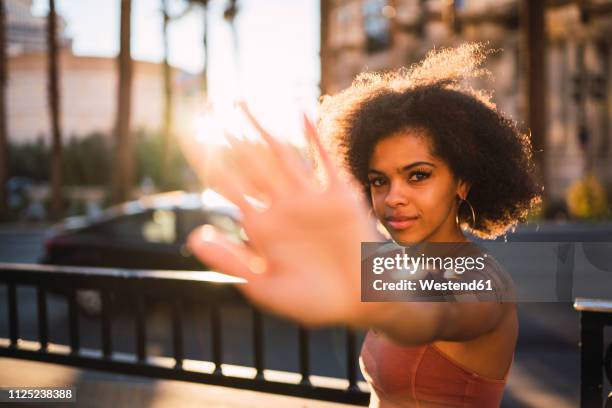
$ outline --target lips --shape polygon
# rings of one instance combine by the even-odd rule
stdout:
[[[418,218],[417,216],[412,217],[406,216],[390,216],[385,219],[388,226],[395,230],[401,230],[409,228],[417,222]]]

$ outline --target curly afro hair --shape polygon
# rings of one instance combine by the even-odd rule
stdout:
[[[321,101],[319,126],[322,139],[326,147],[339,162],[343,170],[356,178],[369,201],[370,193],[367,175],[370,158],[377,142],[400,131],[411,129],[425,130],[430,139],[434,154],[446,162],[456,177],[472,184],[467,198],[476,212],[476,224],[471,226],[471,212],[464,205],[459,215],[460,224],[469,227],[472,234],[482,238],[495,238],[525,219],[531,209],[540,202],[541,187],[536,180],[529,135],[521,132],[515,123],[498,111],[492,101],[490,93],[475,90],[466,83],[468,79],[490,74],[480,66],[490,52],[483,44],[474,43],[431,52],[420,64],[393,72],[360,74],[350,87],[336,95],[323,97]]]

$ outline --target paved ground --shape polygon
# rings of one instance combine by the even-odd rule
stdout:
[[[118,375],[100,372],[80,370],[57,365],[10,359],[0,359],[0,385],[6,387],[30,385],[44,387],[60,387],[69,385],[76,388],[77,403],[56,404],[55,406],[96,408],[125,407],[170,408],[174,407],[187,408],[308,408],[335,408],[350,407],[350,405],[323,402],[243,390],[237,390],[223,387],[195,384],[177,381],[158,381],[140,377]],[[51,407],[49,403],[40,406]]]
[[[579,401],[579,325],[578,316],[569,303],[529,303],[520,305],[520,337],[502,408],[539,407],[576,407]],[[225,388],[113,375],[44,364],[0,359],[0,385],[31,384],[52,379],[58,385],[76,384],[80,395],[86,396],[82,406],[164,406],[197,404],[201,406],[224,407],[278,407],[332,406],[319,403]],[[44,231],[41,227],[5,226],[0,228],[0,262],[35,262],[41,254]],[[291,325],[274,319],[266,319],[266,338],[270,340],[266,350],[266,366],[277,370],[296,370],[297,357],[294,349],[288,346],[297,344],[295,330]],[[250,324],[247,311],[229,308],[224,310],[224,360],[236,364],[250,365],[249,347],[244,335]],[[342,332],[330,330],[317,332],[313,337],[313,369],[317,374],[334,376],[343,374]],[[160,306],[153,314],[148,335],[149,352],[158,355],[170,353],[167,310]],[[186,352],[205,359],[209,344],[206,332],[207,323],[197,311],[185,317],[194,331],[186,335]],[[35,339],[36,314],[32,288],[19,288],[19,295],[23,318],[19,325],[25,338]],[[52,299],[49,307],[53,340],[59,342],[66,342],[65,305],[61,299]],[[132,326],[127,317],[113,326],[117,347],[123,351],[133,351]],[[99,331],[98,321],[81,316],[83,344],[95,347]],[[610,234],[612,226],[586,227],[574,227],[572,240],[583,241],[585,234]],[[0,306],[0,337],[6,337],[6,317]],[[549,240],[563,227],[545,226],[539,229],[549,234]],[[0,285],[0,304],[5,301],[6,291]]]

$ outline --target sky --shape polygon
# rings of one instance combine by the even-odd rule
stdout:
[[[236,54],[230,28],[221,16],[228,0],[210,0],[209,15],[209,99],[219,106],[226,106],[238,98],[245,98],[260,121],[278,136],[299,143],[301,138],[300,112],[314,113],[319,92],[319,2],[314,0],[238,0],[239,8],[236,24],[238,52]],[[119,16],[120,0],[56,0],[57,11],[67,22],[67,33],[73,40],[73,52],[78,55],[115,57],[119,49]],[[132,0],[132,57],[138,60],[160,62],[163,56],[161,0]],[[191,73],[199,73],[203,66],[202,36],[203,32],[202,13],[197,6],[192,11],[171,24],[169,31],[170,51],[170,64]],[[48,0],[34,0],[33,11],[35,15],[46,15]],[[172,11],[177,14],[184,8],[184,0],[168,0]]]

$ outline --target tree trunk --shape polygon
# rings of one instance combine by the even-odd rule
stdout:
[[[60,126],[60,100],[59,81],[58,58],[57,29],[56,13],[54,0],[49,0],[49,9],[47,30],[48,50],[48,91],[50,114],[52,138],[51,149],[51,216],[56,219],[62,216],[63,209],[62,184],[62,144]]]
[[[330,62],[328,39],[329,27],[330,2],[327,0],[319,0],[320,8],[320,50],[319,54],[320,58],[320,80],[319,84],[320,92],[320,97],[328,93],[331,80],[330,75],[331,74],[329,62]]]
[[[7,66],[6,43],[6,15],[5,0],[0,0],[0,216],[7,213],[8,207],[7,193],[6,189],[9,176],[8,173],[8,139],[6,105]]]
[[[520,4],[522,33],[522,49],[523,65],[526,73],[524,94],[525,102],[525,116],[526,122],[531,132],[531,139],[538,178],[545,188],[543,192],[543,200],[546,201],[548,195],[546,159],[547,116],[546,79],[546,43],[545,20],[545,2],[537,1],[523,0]]]
[[[203,25],[204,23],[203,32],[203,44],[204,62],[202,74],[202,91],[205,102],[208,98],[208,58],[209,60],[208,43],[208,0],[203,0],[202,4],[203,6]]]
[[[113,176],[113,201],[117,203],[129,199],[134,182],[134,144],[130,132],[131,108],[132,64],[130,47],[131,33],[131,0],[121,0],[120,47],[118,58],[118,98],[115,137],[115,172]]]
[[[171,69],[168,60],[169,54],[168,31],[168,27],[170,19],[167,6],[167,0],[161,0],[163,13],[163,37],[164,49],[163,72],[164,100],[164,106],[162,130],[163,143],[162,156],[161,183],[163,188],[168,188],[169,181],[173,178],[169,177],[170,165],[170,160],[172,156],[172,150],[173,108],[172,77]]]

